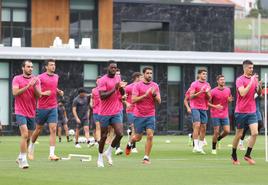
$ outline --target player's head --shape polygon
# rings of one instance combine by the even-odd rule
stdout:
[[[152,80],[153,74],[153,69],[151,67],[147,66],[143,68],[143,76],[145,81],[150,82]]]
[[[216,77],[216,78],[218,86],[224,87],[225,85],[225,80],[224,75],[221,74]]]
[[[244,74],[249,76],[253,75],[253,62],[249,60],[245,60],[244,62],[243,60],[243,68]]]
[[[22,68],[23,74],[28,76],[32,75],[33,69],[33,62],[32,64],[31,60],[25,60],[22,62],[22,66],[21,64]]]
[[[198,70],[198,74],[199,80],[204,81],[208,80],[207,79],[207,70],[204,68],[202,68]]]
[[[45,62],[45,68],[47,72],[54,73],[56,69],[56,67],[55,60],[51,59],[47,60]]]
[[[140,72],[134,72],[132,75],[132,81],[135,82],[141,81],[143,76]]]
[[[115,61],[111,60],[107,62],[109,63],[108,64],[107,71],[109,76],[114,76],[116,74],[117,68],[117,63]]]
[[[83,88],[79,88],[78,91],[78,93],[80,97],[84,97],[88,94],[87,93],[86,89],[82,87]]]

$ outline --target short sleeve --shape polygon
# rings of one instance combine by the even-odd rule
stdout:
[[[73,107],[77,107],[78,102],[76,97],[73,101],[72,106]]]
[[[106,91],[107,89],[106,83],[104,79],[103,78],[99,80],[98,89],[100,91]]]
[[[14,88],[15,87],[19,87],[19,79],[16,77],[14,77],[12,83],[12,87]]]
[[[138,84],[135,84],[133,87],[132,92],[132,96],[138,96],[139,94],[139,88]]]
[[[238,78],[236,81],[236,87],[237,89],[243,86],[244,88],[243,82],[241,78]]]

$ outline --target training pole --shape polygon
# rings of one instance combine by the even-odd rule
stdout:
[[[265,86],[264,93],[265,91],[264,95],[265,99],[264,100],[264,110],[265,112],[264,111],[265,117],[264,123],[265,131],[265,161],[268,162],[268,145],[267,130],[267,73],[265,73]]]

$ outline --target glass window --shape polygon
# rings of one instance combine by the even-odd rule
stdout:
[[[10,7],[23,8],[27,8],[27,0],[2,0],[2,7]]]
[[[121,25],[121,48],[124,49],[142,49],[165,50],[169,49],[169,23],[157,22],[122,22]]]
[[[261,72],[260,76],[264,83],[265,79],[265,74],[266,72],[268,78],[268,68],[261,68]]]
[[[26,9],[14,9],[13,12],[13,22],[26,22],[27,20],[27,14]]]
[[[10,9],[8,8],[2,8],[1,19],[2,21],[6,21],[9,22],[11,17]]]
[[[178,82],[181,81],[181,70],[180,66],[168,66],[168,81]]]
[[[227,83],[232,82],[236,81],[235,80],[235,73],[234,75],[235,72],[233,67],[222,67],[222,74],[224,75],[225,79],[225,80]]]
[[[70,9],[73,10],[94,10],[95,8],[95,0],[71,0],[70,3]]]
[[[96,79],[98,75],[98,65],[96,64],[84,64],[84,87],[95,87],[96,85]]]
[[[195,79],[197,79],[197,74],[199,69],[206,69],[208,72],[208,68],[205,66],[196,66],[195,69]]]
[[[0,78],[9,78],[9,64],[7,63],[0,63]]]
[[[38,74],[39,76],[39,63],[33,63],[33,75],[37,76]]]
[[[8,99],[9,95],[9,81],[7,80],[0,80],[0,90],[1,88],[0,95],[0,120],[2,125],[8,125],[9,123],[9,97]]]

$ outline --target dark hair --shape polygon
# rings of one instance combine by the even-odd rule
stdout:
[[[250,60],[244,60],[243,62],[243,66],[246,65],[253,65],[253,62]]]
[[[217,75],[216,79],[217,81],[221,78],[225,76],[221,74],[219,75]]]
[[[207,72],[207,69],[203,68],[199,69],[198,70],[198,74],[200,74],[204,72]]]
[[[55,63],[55,60],[53,59],[48,59],[47,61],[46,59],[44,65],[47,66],[48,66],[49,62],[51,62]]]
[[[28,59],[27,59],[23,61],[21,65],[21,67],[25,67],[27,61],[28,62],[32,63],[32,61]]]
[[[111,64],[118,64],[113,60],[109,60],[108,63],[107,67],[108,66]]]
[[[134,81],[134,80],[142,75],[140,72],[134,72],[132,75],[132,81]]]
[[[82,87],[78,89],[78,94],[83,93],[87,93],[86,89]]]
[[[143,68],[142,72],[144,73],[148,70],[153,70],[152,67],[147,66]]]

